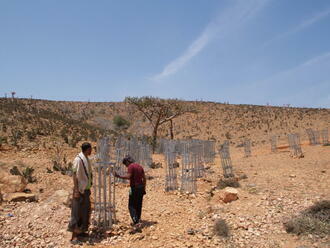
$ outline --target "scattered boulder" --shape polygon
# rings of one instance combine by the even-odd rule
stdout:
[[[8,173],[2,170],[0,170],[0,190],[3,194],[7,193],[22,192],[25,188],[27,184],[25,180],[22,176],[18,175],[11,175]]]
[[[224,191],[223,195],[222,200],[224,203],[228,203],[234,201],[238,199],[238,190],[234,188],[230,187],[226,187],[224,190]]]
[[[29,202],[36,201],[37,201],[37,198],[35,194],[27,193],[17,192],[15,193],[8,193],[3,195],[4,201],[12,202],[27,201],[31,201]]]
[[[48,201],[53,202],[60,203],[58,204],[63,204],[68,207],[71,206],[71,200],[72,202],[71,195],[68,191],[64,190],[56,190],[53,195],[48,199]]]

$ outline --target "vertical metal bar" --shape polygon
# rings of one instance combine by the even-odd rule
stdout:
[[[94,165],[93,167],[94,171],[93,176],[94,174],[93,179],[93,189],[94,193],[93,191],[94,195],[94,221],[95,219],[95,215],[97,212],[97,200],[96,195],[97,191],[96,182],[96,171],[95,167],[98,165],[96,163],[92,164]]]
[[[99,163],[98,168],[98,211],[99,209],[98,214],[98,222],[100,225],[101,221],[101,206],[102,208],[101,204],[102,200],[101,202],[101,166]]]
[[[112,176],[111,169],[112,169],[110,164],[108,164],[107,168],[108,178],[109,176],[108,184],[109,182],[108,194],[108,198],[109,200],[107,209],[108,213],[108,227],[112,227],[112,187],[110,186],[116,182],[112,181]]]
[[[103,199],[104,197],[103,202],[104,202],[103,211],[103,217],[104,215],[103,225],[106,230],[107,226],[107,188],[106,171],[106,164],[103,164],[103,194]]]

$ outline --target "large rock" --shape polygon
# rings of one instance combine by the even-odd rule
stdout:
[[[27,184],[25,180],[22,176],[16,175],[12,175],[2,170],[0,170],[0,190],[2,193],[3,194],[7,193],[22,192],[25,188]]]
[[[228,203],[234,201],[238,199],[238,190],[234,188],[230,187],[226,187],[224,190],[222,198],[222,200],[224,203]]]
[[[29,193],[15,192],[17,193],[7,193],[3,195],[4,202],[5,201],[11,202],[28,201],[36,201],[37,199],[36,195]]]
[[[72,194],[65,190],[58,190],[54,192],[54,194],[50,197],[49,197],[48,201],[51,202],[55,202],[59,204],[64,204],[66,206],[71,206],[71,198]]]

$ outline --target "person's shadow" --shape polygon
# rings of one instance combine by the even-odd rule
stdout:
[[[130,234],[141,233],[143,229],[154,225],[158,223],[158,222],[153,221],[141,220],[142,221],[138,224],[132,227],[132,230],[129,232]]]
[[[158,224],[158,223],[157,221],[153,221],[141,220],[140,225],[141,229],[152,226],[156,224]]]
[[[90,233],[89,237],[88,237],[81,239],[82,242],[87,243],[90,245],[94,245],[95,244],[100,243],[105,239],[109,238],[110,237],[118,236],[118,234],[116,231],[112,232],[110,228],[110,230],[104,230],[96,228],[90,232]],[[139,224],[132,226],[130,232],[129,230],[129,234],[132,234],[141,233],[144,228],[147,228],[157,224],[159,222],[154,221],[142,220]],[[122,226],[119,228],[123,231],[126,231],[130,229],[129,227]]]

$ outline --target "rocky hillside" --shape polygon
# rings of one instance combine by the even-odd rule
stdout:
[[[95,141],[97,137],[105,133],[105,130],[94,125],[88,124],[83,118],[74,118],[72,113],[68,114],[66,112],[60,111],[60,107],[50,107],[43,101],[32,101],[17,99],[0,99],[0,144],[6,144],[19,149],[33,149],[42,146],[45,148],[55,143],[66,144],[74,148],[80,140],[90,140]],[[55,102],[53,106],[57,106]]]
[[[81,140],[94,140],[102,134],[115,130],[113,119],[117,114],[128,120],[131,124],[127,132],[133,134],[151,134],[151,128],[146,119],[132,106],[124,102],[72,102],[26,99],[7,99],[1,98],[0,103],[0,139],[2,143],[8,143],[15,146],[25,143],[39,145],[51,139],[73,146]],[[250,138],[254,144],[261,144],[268,142],[270,135],[276,135],[285,141],[287,133],[296,132],[302,134],[302,141],[307,140],[305,128],[322,129],[330,127],[330,109],[320,109],[264,106],[246,105],[233,105],[210,102],[196,102],[186,102],[186,104],[194,106],[199,111],[195,114],[187,114],[174,120],[174,134],[177,139],[195,138],[202,139],[212,139],[218,142],[228,139],[235,145],[239,144],[244,138]],[[169,137],[169,126],[163,125],[160,130],[160,137]]]

